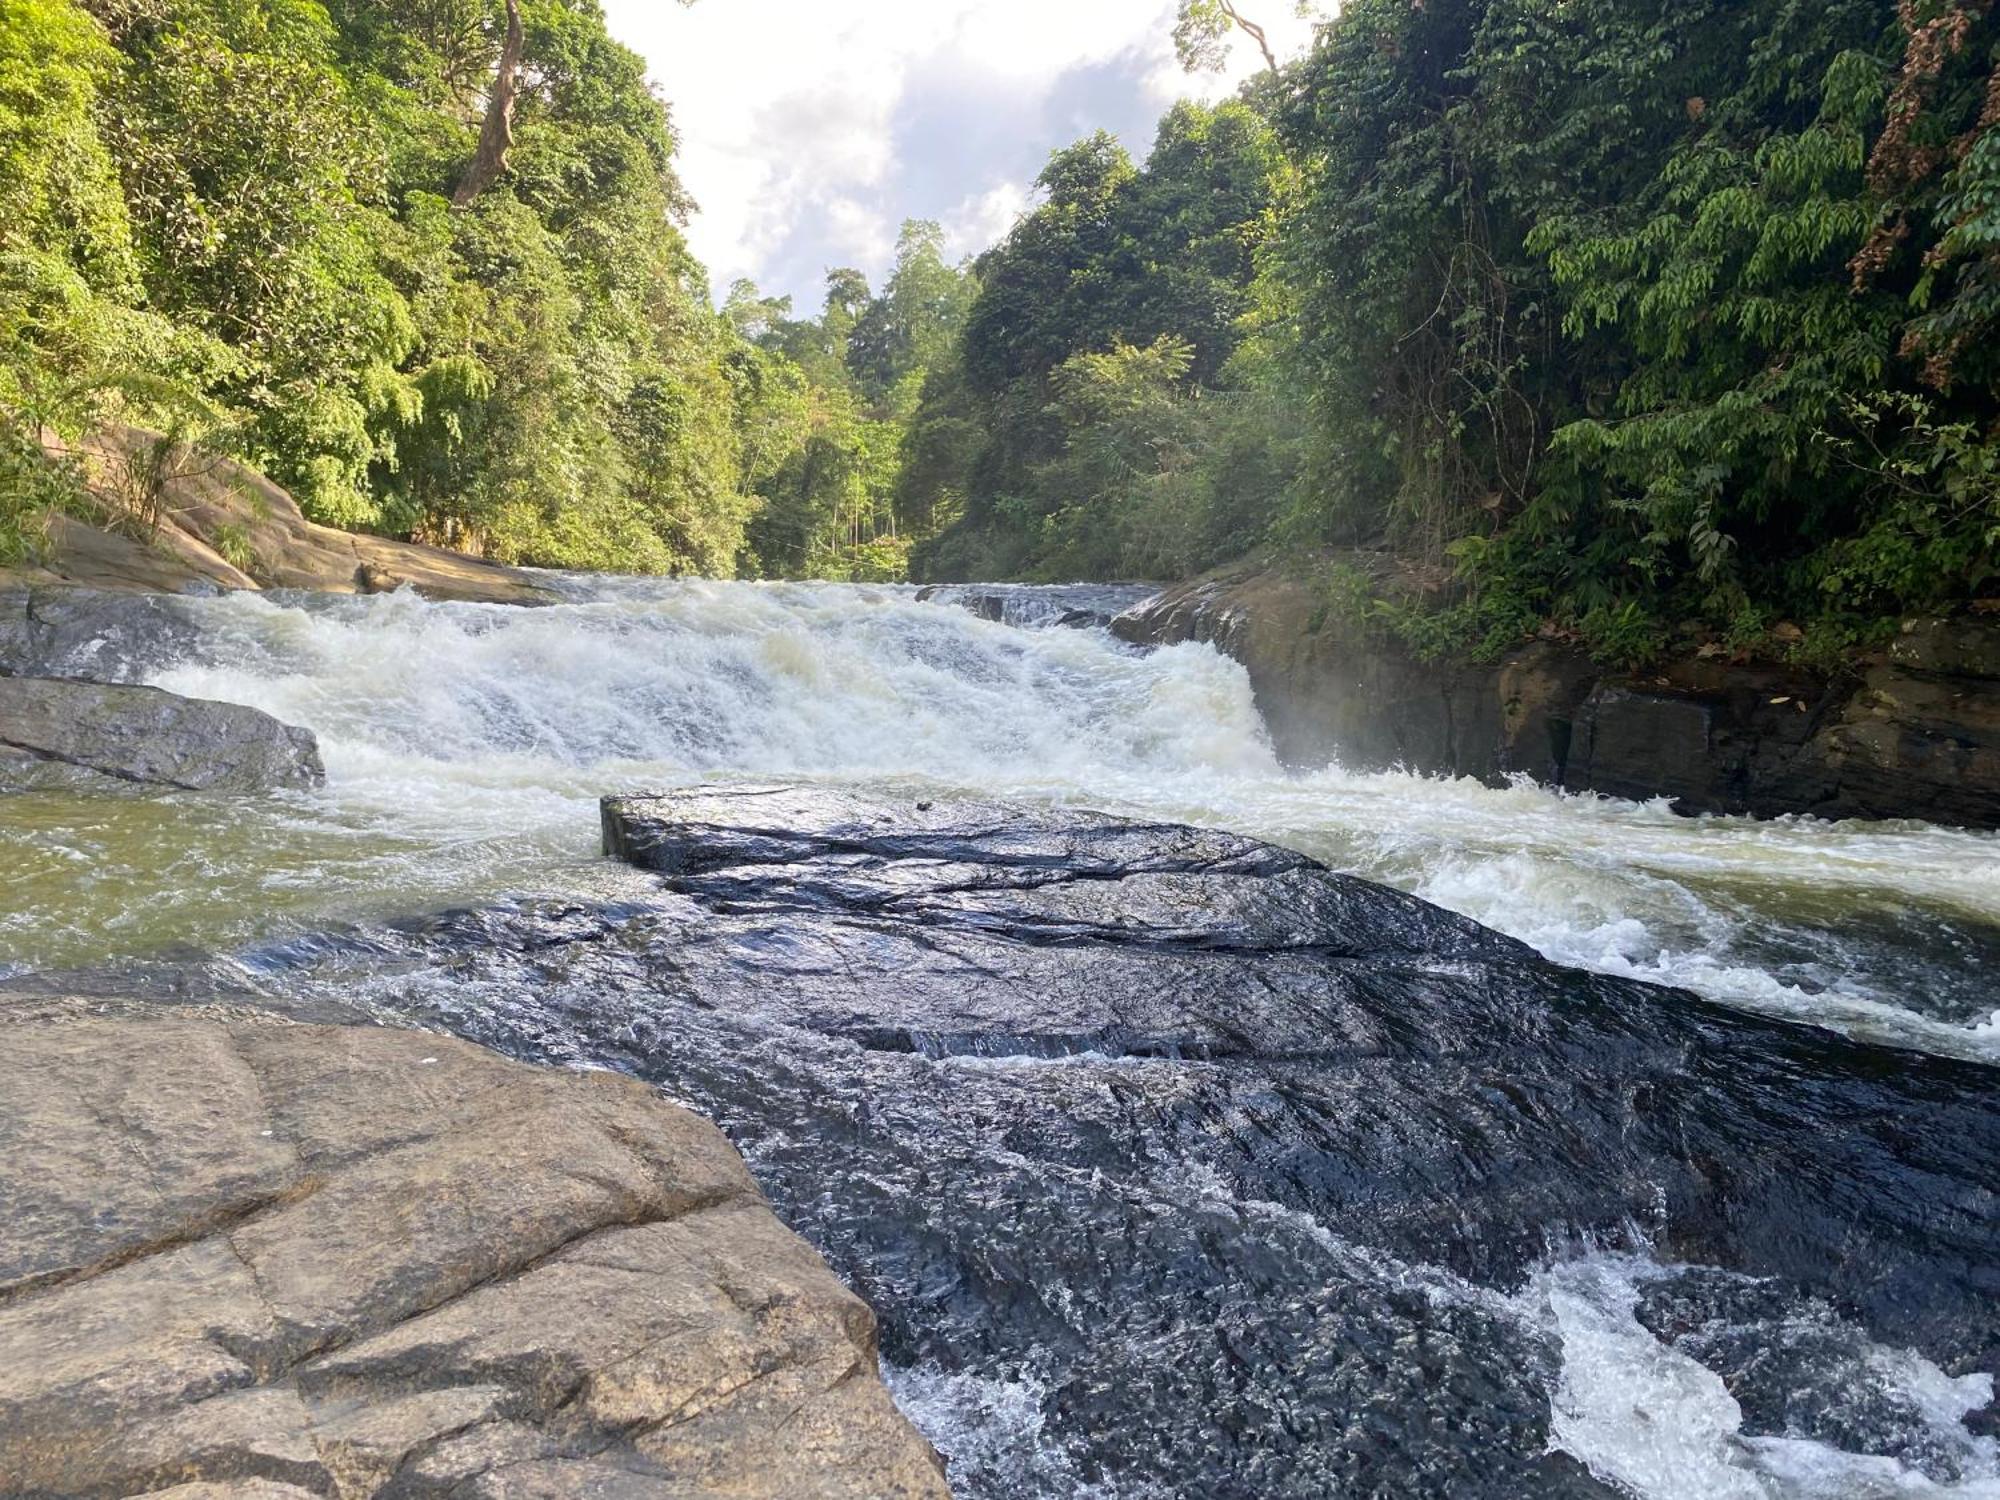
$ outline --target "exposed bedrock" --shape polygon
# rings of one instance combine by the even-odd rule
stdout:
[[[0,1056],[0,1493],[21,1496],[353,1496],[886,1497],[944,1497],[935,1456],[897,1412],[877,1377],[872,1315],[770,1211],[735,1152],[714,1128],[629,1078],[524,1067],[452,1039],[369,1027],[321,1027],[186,1011],[140,1020],[94,1017],[55,1002],[9,1022]]]
[[[200,452],[143,429],[113,424],[60,453],[80,463],[87,485],[113,515],[136,505],[152,519],[106,530],[65,515],[53,518],[48,556],[36,566],[0,572],[27,582],[64,582],[108,590],[163,591],[274,588],[341,593],[377,593],[407,586],[432,599],[509,604],[547,604],[556,597],[528,572],[437,547],[340,530],[308,521],[291,494],[254,469],[220,454]]]
[[[92,791],[143,789],[248,793],[319,786],[325,777],[314,735],[247,706],[187,698],[150,687],[45,678],[0,676],[0,792],[51,790]]]
[[[1840,679],[1794,667],[1688,659],[1636,678],[1603,672],[1570,646],[1529,643],[1489,666],[1428,663],[1337,618],[1308,580],[1253,564],[1171,589],[1113,621],[1114,632],[1139,645],[1206,640],[1245,664],[1280,754],[1293,764],[1318,765],[1332,759],[1361,770],[1395,767],[1497,780],[1516,773],[1573,790],[1636,798],[1669,797],[1681,811],[1921,819],[1974,827],[2000,827],[2000,622],[1969,618],[1911,621],[1897,644]]]
[[[167,961],[11,984],[13,991],[146,997],[153,1008],[235,1001],[317,1018],[351,1015],[451,1032],[521,1059],[611,1068],[659,1084],[726,1130],[778,1211],[876,1311],[895,1390],[942,1427],[956,1492],[982,1500],[1072,1496],[1097,1483],[1188,1500],[1321,1500],[1330,1494],[1603,1500],[1622,1492],[1565,1449],[1553,1413],[1583,1403],[1647,1454],[1733,1441],[1635,1396],[1629,1381],[1708,1379],[1740,1407],[1742,1437],[1810,1441],[1921,1483],[1948,1484],[1985,1462],[1948,1400],[1963,1399],[1980,1431],[2000,1420],[1980,1375],[2000,1363],[2000,1103],[1993,1070],[1739,1014],[1681,992],[1566,970],[1469,921],[1246,837],[1072,812],[795,787],[731,785],[606,802],[606,846],[657,875],[605,903],[527,900],[274,943],[212,964]],[[1638,1278],[1628,1303],[1593,1301],[1581,1354],[1562,1320],[1617,1276]],[[973,1436],[950,1443],[956,1411],[978,1414]],[[1943,1367],[1905,1386],[1917,1352]]]
[[[1265,1190],[1394,1253],[1503,1283],[1559,1241],[1643,1225],[1673,1256],[1795,1281],[1867,1313],[1883,1332],[1989,1369],[2000,1356],[2000,1115],[1989,1070],[1745,1016],[1678,991],[1554,966],[1520,943],[1402,893],[1326,870],[1304,856],[1237,835],[994,803],[895,803],[840,791],[767,787],[606,800],[606,848],[663,875],[709,913],[670,964],[702,1001],[732,1014],[776,1015],[875,1050],[1032,1056],[1082,1052],[1217,1062],[1265,1117],[1245,1161]]]

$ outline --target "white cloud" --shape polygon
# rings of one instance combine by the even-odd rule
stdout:
[[[857,264],[879,279],[906,216],[942,219],[955,249],[971,254],[1004,233],[1022,209],[1039,162],[1082,129],[1124,126],[1129,137],[1181,93],[1216,97],[1259,64],[1254,49],[1240,44],[1221,79],[1188,79],[1170,56],[1171,0],[702,0],[690,10],[656,0],[606,0],[611,32],[645,57],[682,133],[681,174],[702,208],[689,233],[719,292],[743,275],[812,306],[825,264]],[[1282,52],[1302,46],[1309,29],[1290,17],[1291,0],[1267,0],[1267,23]],[[1126,142],[1142,153],[1148,140]]]
[[[1028,183],[1003,180],[982,192],[967,197],[942,219],[948,255],[957,258],[974,255],[998,241],[1029,208],[1032,196]]]

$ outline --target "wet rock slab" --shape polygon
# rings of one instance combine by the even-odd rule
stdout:
[[[1551,965],[1523,945],[1407,895],[1326,870],[1303,856],[1231,834],[991,803],[907,801],[810,788],[747,786],[605,801],[606,848],[664,876],[708,915],[659,956],[706,1005],[809,1027],[877,1051],[994,1057],[1093,1054],[1225,1064],[1264,1113],[1249,1170],[1263,1198],[1300,1204],[1390,1252],[1504,1285],[1566,1236],[1613,1236],[1637,1225],[1673,1255],[1792,1281],[1864,1311],[1881,1332],[1985,1369],[2000,1359],[2000,1116],[1991,1069],[1876,1047],[1727,1010],[1685,993]]]
[[[160,1010],[233,1001],[303,1017],[368,1019],[456,1034],[525,1060],[601,1066],[657,1083],[724,1129],[781,1215],[877,1312],[893,1387],[946,1453],[960,1500],[1066,1500],[1097,1491],[1202,1500],[1323,1500],[1326,1495],[1602,1499],[1632,1491],[1564,1446],[1558,1414],[1584,1403],[1599,1443],[1749,1466],[1766,1436],[1890,1466],[1903,1494],[1982,1472],[1973,1433],[1994,1430],[1989,1373],[2000,1360],[2000,1115],[1994,1070],[1750,1017],[1675,991],[1563,969],[1463,919],[1248,838],[1061,810],[794,786],[720,785],[606,804],[606,845],[658,878],[616,881],[617,900],[521,900],[285,940],[212,962],[165,960],[37,981],[40,993],[133,996]],[[1640,1399],[1676,1361],[1732,1404],[1693,1414]],[[1976,1427],[1930,1397],[1949,1377]]]
[[[183,1012],[139,1020],[88,1015],[55,1002],[9,1024],[0,1058],[0,1493],[11,1495],[300,1495],[921,1497],[946,1493],[931,1451],[896,1411],[876,1375],[873,1317],[808,1248],[775,1220],[736,1154],[711,1126],[628,1078],[522,1067],[452,1039],[373,1028],[339,1028]]]
[[[106,682],[134,682],[152,669],[198,656],[204,635],[190,600],[168,594],[50,585],[0,587],[0,676],[64,677]]]
[[[314,735],[247,706],[186,698],[154,688],[47,678],[0,676],[0,791],[95,790],[142,788],[244,793],[319,786],[325,778]]]

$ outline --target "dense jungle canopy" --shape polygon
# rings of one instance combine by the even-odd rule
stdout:
[[[261,465],[320,520],[564,567],[858,578],[1183,576],[1264,547],[1321,571],[1328,603],[1433,654],[1488,653],[1537,630],[1575,635],[1606,659],[1639,662],[1675,640],[1834,658],[1906,612],[2000,593],[2000,9],[1990,0],[1347,0],[1310,50],[1217,105],[1175,105],[1142,162],[1101,133],[1052,156],[1035,207],[973,264],[951,264],[937,225],[910,223],[884,286],[838,268],[811,314],[741,283],[717,299],[685,245],[670,112],[588,0],[0,0],[0,551],[27,554],[46,508],[86,506],[59,457],[64,439],[113,418],[179,434]],[[1197,69],[1244,15],[1213,0],[1185,0],[1174,40]],[[481,148],[501,79],[514,94],[501,157]]]

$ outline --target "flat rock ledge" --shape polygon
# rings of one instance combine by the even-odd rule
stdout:
[[[948,1495],[938,1460],[879,1383],[873,1314],[770,1211],[739,1157],[715,1128],[621,1075],[528,1068],[454,1039],[388,1029],[300,1025],[218,1011],[129,1019],[55,1001],[9,1026],[0,1057],[0,1493],[9,1496],[220,1496],[713,1497],[885,1500]]]
[[[50,678],[0,676],[0,792],[51,790],[96,791],[142,788],[242,793],[311,788],[323,784],[324,772],[314,735],[247,706],[187,698],[155,688]]]

